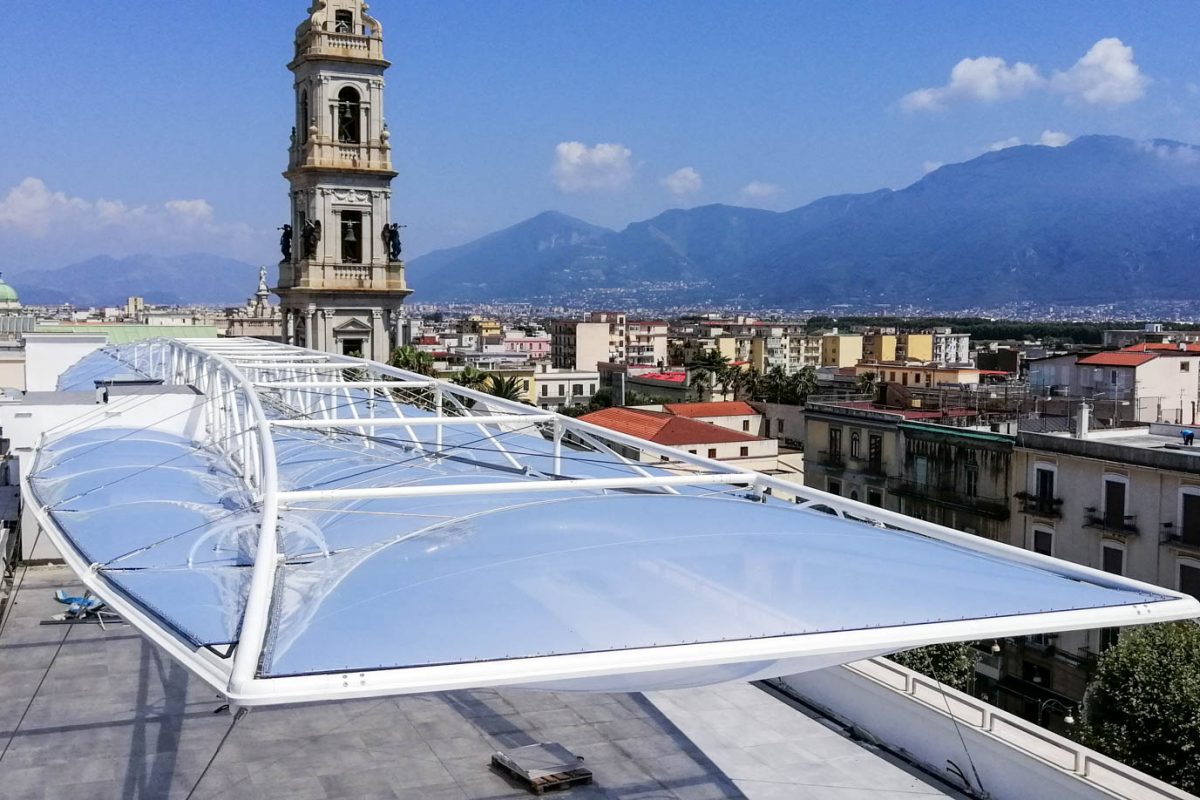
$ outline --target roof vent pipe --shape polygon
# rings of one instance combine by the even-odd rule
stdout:
[[[1090,423],[1090,408],[1086,402],[1080,402],[1078,421],[1076,429],[1076,438],[1085,439],[1089,433]]]

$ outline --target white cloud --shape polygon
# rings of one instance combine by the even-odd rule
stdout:
[[[755,206],[771,206],[780,198],[784,191],[781,186],[765,182],[755,180],[743,187],[739,194],[740,200],[743,204]]]
[[[936,161],[925,161],[922,165],[923,173],[928,174],[944,166],[944,162]]]
[[[909,112],[940,110],[960,101],[993,102],[1016,99],[1034,91],[1049,90],[1064,95],[1070,100],[1101,106],[1116,106],[1135,101],[1143,96],[1150,79],[1143,74],[1133,59],[1133,49],[1125,45],[1117,37],[1098,40],[1070,69],[1055,72],[1048,81],[1035,66],[1020,61],[1010,65],[1002,58],[991,56],[961,59],[953,68],[948,82],[943,86],[917,89],[901,98],[900,107]]]
[[[54,265],[102,254],[117,255],[145,252],[169,253],[201,250],[241,258],[259,259],[271,256],[272,232],[256,230],[245,224],[219,222],[211,204],[204,199],[173,200],[160,205],[130,205],[118,199],[87,199],[51,189],[39,178],[29,176],[0,196],[0,266],[8,268],[33,265],[38,262]]]
[[[990,144],[986,149],[990,152],[994,152],[1021,145],[1022,141],[1019,137],[1013,136]]]
[[[1051,83],[1053,90],[1092,105],[1116,106],[1129,103],[1141,98],[1149,81],[1134,61],[1133,49],[1115,37],[1098,40],[1070,69],[1056,73]]]
[[[1156,156],[1165,161],[1172,162],[1177,165],[1192,165],[1200,163],[1200,149],[1189,145],[1182,144],[1160,143],[1146,141],[1140,143],[1141,149]]]
[[[555,184],[559,190],[570,193],[582,191],[620,189],[629,183],[633,175],[632,152],[621,144],[601,143],[591,147],[576,141],[558,143],[556,147],[552,175]]]
[[[214,216],[214,209],[208,202],[202,199],[195,200],[174,200],[164,203],[167,211],[187,222],[193,224],[210,223]]]
[[[1051,147],[1061,147],[1071,142],[1074,138],[1069,134],[1064,132],[1051,130],[1047,129],[1042,132],[1037,143],[1040,145]]]
[[[950,103],[961,100],[971,100],[987,102],[1014,99],[1033,89],[1040,88],[1046,81],[1033,66],[1020,61],[1010,66],[1003,58],[987,56],[978,58],[964,58],[952,68],[949,83],[940,87],[919,89],[901,98],[901,107],[908,111],[944,109]]]
[[[681,196],[697,192],[703,187],[703,181],[699,172],[692,167],[688,166],[679,169],[663,178],[660,183],[674,195]]]

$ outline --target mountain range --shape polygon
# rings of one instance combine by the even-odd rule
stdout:
[[[23,304],[54,305],[69,303],[82,307],[122,306],[130,296],[142,296],[149,305],[223,305],[240,304],[255,293],[259,278],[258,268],[245,262],[202,253],[179,256],[136,255],[120,258],[101,256],[55,269],[18,272],[8,280],[17,289]]]
[[[1017,146],[937,169],[905,189],[827,197],[791,211],[779,212],[717,205],[670,211],[617,232],[550,211],[462,246],[430,253],[409,264],[409,281],[420,301],[569,300],[590,290],[672,286],[672,296],[683,302],[738,302],[774,307],[811,307],[837,303],[913,303],[958,308],[1018,301],[1081,303],[1195,297],[1196,266],[1200,266],[1200,147],[1164,140],[1141,142],[1114,136],[1084,136],[1062,147]]]
[[[1200,265],[1200,147],[1167,140],[1139,141],[1110,136],[1083,136],[1062,147],[1017,146],[938,168],[907,188],[827,197],[786,212],[716,205],[672,210],[616,231],[551,211],[466,244],[422,255],[407,266],[416,302],[483,301],[601,301],[606,291],[671,305],[741,304],[746,307],[817,308],[837,304],[914,304],[951,310],[1024,301],[1071,304],[1196,298],[1197,269]],[[200,254],[178,257],[99,257],[57,269],[21,272],[11,280],[26,304],[118,305],[132,294],[160,304],[229,304],[242,302],[256,289],[257,268],[235,260]]]

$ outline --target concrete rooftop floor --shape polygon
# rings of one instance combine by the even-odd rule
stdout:
[[[762,691],[746,685],[639,695],[554,694],[511,690],[477,690],[252,711],[238,722],[200,786],[195,783],[232,722],[228,713],[213,713],[224,701],[126,625],[41,625],[62,608],[51,599],[55,589],[76,586],[65,567],[44,567],[25,573],[0,640],[0,795],[7,800],[81,798],[90,800],[193,797],[316,800],[387,798],[525,798],[534,796],[488,769],[492,752],[541,741],[557,741],[585,758],[596,784],[553,795],[569,800],[618,797],[627,800],[704,800],[711,798],[842,800],[946,796],[919,774],[878,756]]]

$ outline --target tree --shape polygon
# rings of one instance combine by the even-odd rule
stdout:
[[[454,384],[470,389],[480,389],[486,384],[490,377],[489,373],[480,370],[472,366],[466,366],[451,379]]]
[[[711,391],[716,383],[726,383],[732,378],[730,358],[722,355],[715,349],[709,349],[689,366],[691,373],[689,381],[689,387],[695,389],[698,400],[704,400],[706,392]]]
[[[1192,621],[1184,621],[1122,630],[1119,642],[1100,656],[1093,679],[1086,690],[1082,706],[1081,740],[1085,745],[1191,793],[1200,790],[1200,625]]]
[[[936,644],[891,654],[888,658],[901,665],[930,677],[945,685],[964,692],[969,691],[977,657],[977,650],[968,643],[955,642]]]
[[[860,394],[875,395],[879,384],[879,374],[873,371],[867,371],[858,376],[857,381],[857,389]]]
[[[433,355],[408,345],[394,349],[389,359],[389,366],[426,376],[434,376],[435,372]]]
[[[484,386],[484,391],[491,395],[507,400],[518,402],[525,402],[527,394],[516,377],[512,376],[502,376],[489,373],[487,382]]]

